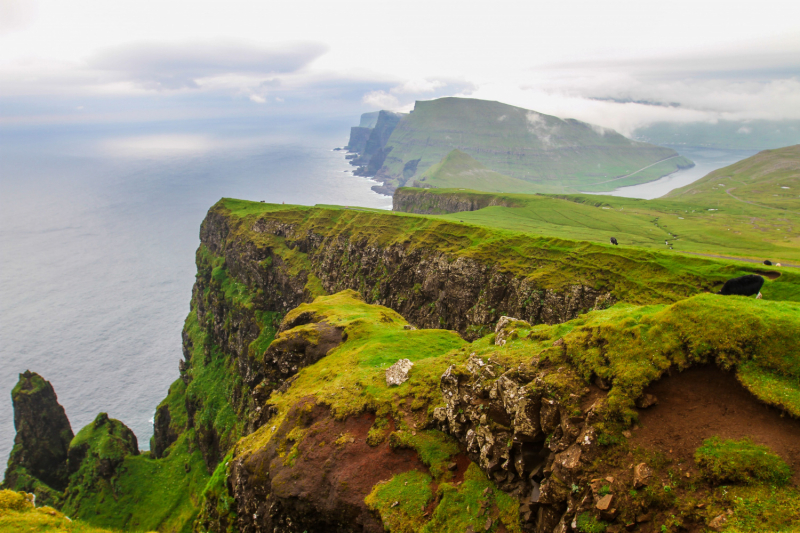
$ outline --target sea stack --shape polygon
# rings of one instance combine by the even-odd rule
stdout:
[[[62,492],[68,483],[67,461],[69,445],[74,435],[64,409],[58,402],[56,394],[51,384],[36,373],[27,371],[19,375],[19,380],[12,392],[12,398],[16,436],[5,474],[4,487],[15,490],[22,490],[40,495],[46,500],[50,489]]]

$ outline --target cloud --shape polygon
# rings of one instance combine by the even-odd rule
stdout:
[[[477,89],[476,84],[463,80],[441,79],[413,79],[395,85],[388,89],[370,91],[363,96],[362,101],[372,108],[406,112],[413,109],[414,103],[417,99],[433,99],[445,96],[465,96]]]
[[[38,9],[37,2],[29,0],[0,0],[0,35],[2,35],[21,30],[30,25],[36,17]]]
[[[89,58],[87,66],[91,69],[114,72],[123,80],[133,82],[148,89],[160,90],[198,88],[204,79],[228,76],[241,76],[254,77],[297,72],[325,53],[328,47],[318,43],[298,43],[267,47],[230,42],[210,43],[154,43],[136,43],[107,49]],[[268,84],[275,83],[274,78],[260,82]]]
[[[400,107],[400,103],[397,97],[382,90],[371,91],[363,96],[363,101],[368,107],[392,110],[396,109]]]

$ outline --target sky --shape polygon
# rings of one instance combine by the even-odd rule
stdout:
[[[51,127],[80,124],[124,124],[263,117],[343,117],[380,109],[409,110],[415,101],[451,95],[496,100],[557,116],[575,118],[628,133],[654,122],[702,122],[800,119],[800,3],[795,0],[723,1],[516,1],[293,1],[57,0],[0,0],[0,128]]]

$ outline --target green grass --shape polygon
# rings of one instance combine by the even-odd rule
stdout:
[[[390,444],[394,447],[407,447],[415,450],[424,464],[429,467],[434,477],[439,480],[447,474],[448,460],[459,452],[458,443],[450,436],[437,430],[412,431],[408,429],[401,431],[393,432],[390,436]]]
[[[220,450],[227,450],[239,437],[244,421],[239,419],[231,399],[235,388],[239,386],[241,378],[236,370],[236,362],[226,357],[218,346],[211,341],[208,334],[199,324],[196,311],[192,310],[186,320],[184,329],[192,343],[193,351],[191,358],[192,363],[189,372],[192,378],[186,389],[186,400],[195,406],[194,427],[212,429],[219,435]]]
[[[273,395],[269,401],[278,408],[278,414],[270,423],[241,442],[262,442],[272,432],[268,426],[279,426],[290,407],[311,394],[320,404],[330,405],[335,416],[340,419],[368,410],[377,411],[383,406],[397,405],[402,397],[422,402],[435,400],[438,389],[438,379],[450,359],[444,355],[466,344],[455,332],[444,330],[407,330],[402,327],[408,323],[398,314],[386,307],[369,305],[362,301],[354,291],[344,291],[331,296],[320,297],[310,304],[303,304],[287,314],[286,320],[291,320],[298,314],[310,311],[332,326],[343,328],[347,338],[346,342],[333,350],[322,360],[299,371],[293,386],[283,393]],[[385,382],[385,369],[404,357],[416,363],[410,372],[411,379],[402,385],[389,388]],[[393,407],[388,412],[397,412]]]
[[[706,479],[715,484],[740,484],[763,483],[778,486],[785,485],[789,480],[792,474],[790,467],[778,456],[770,451],[767,447],[753,443],[750,439],[734,440],[713,437],[705,440],[695,453],[695,461]]]
[[[713,207],[733,209],[750,207],[745,201],[776,210],[776,216],[783,214],[800,215],[800,144],[783,148],[763,151],[751,157],[724,168],[715,171],[687,186],[672,191],[663,198],[679,200],[688,203],[707,205]]]
[[[424,523],[423,515],[426,507],[433,498],[433,493],[431,489],[432,477],[422,472],[414,470],[396,475],[389,481],[380,483],[374,486],[371,492],[365,499],[367,506],[371,509],[378,512],[386,530],[392,533],[416,533]]]
[[[443,215],[437,218],[490,228],[510,230],[536,236],[545,235],[564,239],[581,240],[610,246],[610,237],[615,237],[620,245],[613,254],[632,247],[662,252],[682,262],[690,259],[679,253],[704,254],[750,258],[759,260],[770,259],[774,262],[800,262],[800,238],[795,228],[800,227],[800,197],[795,202],[797,213],[733,203],[723,205],[711,200],[699,204],[686,202],[684,197],[673,199],[643,200],[604,196],[557,196],[480,193],[476,191],[443,190],[431,189],[426,194],[468,198],[474,202],[482,196],[484,206],[492,202],[498,204],[480,210]],[[416,189],[402,189],[394,194],[411,194]],[[794,270],[771,267],[766,270],[785,272]]]
[[[608,524],[594,517],[585,511],[577,516],[576,521],[577,530],[581,533],[605,533]]]
[[[742,384],[766,403],[783,409],[796,418],[800,418],[800,372],[778,373],[763,368],[754,362],[749,362],[740,366],[737,373],[737,377]],[[792,355],[796,358],[798,354],[785,354],[788,356]]]
[[[415,186],[424,187],[447,188],[462,188],[493,192],[522,193],[531,193],[536,191],[536,186],[528,182],[501,174],[488,169],[469,155],[456,149],[450,152],[438,163],[430,167],[415,180]]]
[[[618,185],[610,180],[636,172],[629,181],[633,183],[643,183],[672,172],[682,165],[692,164],[671,149],[630,140],[615,132],[570,119],[565,120],[497,102],[460,98],[441,98],[436,100],[417,102],[413,113],[404,116],[392,133],[386,146],[390,150],[381,173],[393,177],[397,186],[409,183],[441,160],[455,148],[467,153],[489,169],[509,177],[528,182],[539,192],[575,192],[593,185],[596,190],[612,190]],[[407,162],[420,159],[415,176],[404,176],[403,170]],[[641,170],[670,156],[669,162]]]
[[[438,489],[438,495],[441,499],[428,522],[420,529],[420,533],[462,533],[470,526],[476,531],[496,531],[502,523],[508,533],[521,533],[519,518],[519,502],[498,489],[475,464],[471,463],[466,471],[463,483],[457,486],[450,483],[441,483]],[[485,528],[488,519],[493,521],[489,529]]]
[[[800,492],[794,487],[773,487],[763,485],[759,486],[721,487],[717,491],[718,502],[734,511],[728,522],[727,533],[763,533],[768,532],[795,533],[800,531]]]
[[[35,508],[27,498],[24,493],[7,490],[0,490],[0,532],[27,533],[119,533],[115,530],[95,527],[82,521],[69,519],[62,513],[57,511],[51,507],[41,507]]]
[[[633,403],[649,384],[671,368],[684,369],[697,364],[714,363],[722,368],[757,369],[760,374],[773,380],[760,387],[751,387],[745,380],[744,385],[757,397],[791,414],[800,408],[795,396],[781,396],[775,393],[775,385],[783,377],[794,379],[800,377],[796,347],[800,332],[800,305],[792,302],[770,302],[740,297],[725,297],[714,295],[699,295],[671,305],[634,306],[629,304],[618,304],[609,309],[591,312],[571,321],[554,326],[516,327],[520,339],[510,341],[500,350],[485,338],[474,342],[471,350],[483,357],[490,357],[504,367],[513,368],[535,357],[560,365],[566,363],[581,380],[577,382],[567,376],[561,384],[557,373],[548,374],[554,388],[563,390],[565,396],[597,374],[613,383],[607,398],[608,416],[629,422],[637,418]],[[552,347],[553,342],[562,338],[567,350]]]
[[[193,430],[187,430],[180,436],[169,456],[155,461],[146,453],[136,456],[129,455],[125,457],[115,477],[111,479],[94,478],[91,483],[71,484],[69,490],[76,493],[70,501],[80,503],[76,505],[68,501],[63,510],[71,517],[81,519],[95,526],[136,531],[158,530],[162,531],[191,532],[192,523],[198,512],[197,503],[209,478],[202,456],[192,442],[194,435]]]

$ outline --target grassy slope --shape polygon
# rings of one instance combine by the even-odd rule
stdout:
[[[81,519],[98,527],[139,531],[157,530],[161,531],[190,532],[194,518],[198,512],[197,503],[209,478],[201,454],[191,443],[192,430],[184,433],[173,446],[169,456],[155,461],[146,453],[136,456],[127,456],[119,469],[119,476],[110,481],[96,479],[90,490],[85,490],[83,486],[75,486],[73,490],[80,491],[80,507],[76,509],[64,509],[71,517]]]
[[[342,418],[368,410],[378,413],[377,427],[383,417],[393,417],[398,429],[390,438],[417,450],[429,470],[400,474],[374,487],[366,502],[382,516],[390,531],[464,531],[468,525],[482,526],[487,518],[474,514],[479,500],[489,493],[496,520],[492,532],[502,521],[508,531],[518,531],[515,502],[497,491],[479,470],[472,468],[462,486],[450,484],[443,464],[457,451],[449,438],[436,432],[413,432],[405,421],[427,419],[440,401],[439,376],[452,364],[463,365],[471,353],[491,362],[501,372],[530,365],[533,357],[556,369],[546,377],[547,386],[567,397],[576,390],[573,376],[588,383],[594,373],[612,381],[603,430],[613,435],[637,418],[632,404],[646,385],[669,369],[713,362],[722,367],[742,370],[746,362],[779,379],[770,385],[783,390],[789,381],[794,391],[800,390],[800,359],[793,349],[800,332],[800,307],[797,303],[761,301],[747,298],[700,295],[672,305],[644,306],[619,305],[560,325],[528,327],[516,323],[517,334],[503,347],[494,346],[492,335],[468,344],[446,330],[404,330],[404,319],[385,307],[364,304],[353,291],[344,291],[298,307],[287,316],[310,311],[324,317],[327,322],[345,328],[348,340],[320,361],[301,370],[291,388],[269,400],[278,409],[274,418],[257,432],[239,441],[234,454],[240,458],[265,446],[293,406],[310,397],[331,407],[335,417]],[[385,368],[403,356],[415,361],[408,382],[389,389],[384,380]],[[436,483],[442,500],[429,516],[423,516],[424,506],[432,500]],[[776,405],[800,417],[800,403],[784,402]],[[553,341],[563,337],[567,350],[552,347]],[[285,449],[297,450],[295,441],[285,443]],[[756,395],[764,398],[761,390],[751,389]],[[745,490],[743,498],[753,496]],[[407,504],[394,506],[396,500]]]
[[[450,188],[460,187],[490,192],[532,193],[537,188],[528,182],[500,174],[488,169],[466,153],[456,149],[447,154],[440,162],[430,167],[417,179],[423,187]]]
[[[396,431],[391,434],[393,445],[416,449],[429,471],[404,473],[375,487],[367,499],[368,505],[379,513],[392,531],[440,531],[464,531],[464,526],[471,524],[476,530],[485,524],[486,518],[479,516],[476,504],[469,513],[459,502],[483,499],[499,518],[493,532],[502,521],[508,531],[519,531],[517,503],[497,489],[483,473],[476,469],[471,470],[469,478],[472,482],[456,486],[449,482],[453,476],[444,465],[459,450],[452,438],[436,431],[414,431],[410,421],[428,418],[439,398],[439,378],[447,366],[466,358],[465,343],[456,333],[446,330],[404,330],[407,323],[399,314],[385,307],[365,304],[354,291],[344,291],[334,295],[318,297],[313,303],[301,305],[287,315],[286,321],[303,312],[312,312],[330,324],[344,329],[347,341],[314,365],[301,369],[291,387],[285,393],[273,394],[269,402],[277,408],[277,413],[268,424],[240,441],[234,449],[236,459],[263,448],[273,436],[273,428],[280,426],[293,406],[312,397],[318,403],[330,406],[334,416],[341,419],[369,410],[378,414],[374,427],[377,434],[386,426],[388,417],[394,419]],[[402,357],[412,361],[411,380],[391,389],[385,382],[385,370]],[[423,516],[423,506],[433,500],[434,488],[443,497],[431,520]],[[285,443],[287,458],[297,451],[296,439]],[[393,506],[393,502],[403,500],[403,505]],[[293,439],[303,438],[296,431]]]
[[[248,233],[247,238],[271,246],[284,246],[282,240],[273,236],[248,230],[257,217],[294,224],[302,231],[312,231],[324,236],[344,234],[354,241],[366,240],[370,244],[385,246],[394,243],[405,243],[409,246],[436,249],[454,256],[473,258],[515,274],[532,278],[544,288],[562,289],[578,283],[610,291],[619,299],[635,303],[662,303],[673,302],[706,290],[717,290],[726,279],[764,269],[758,265],[679,254],[658,249],[657,242],[652,242],[650,249],[565,239],[570,229],[552,224],[562,212],[580,205],[572,202],[553,203],[562,208],[549,214],[536,205],[530,207],[531,214],[539,213],[550,220],[540,221],[519,216],[523,208],[492,207],[480,211],[443,216],[424,216],[371,210],[274,205],[223,198],[214,208],[241,220],[236,231]],[[762,292],[766,298],[800,300],[800,276],[785,268],[780,278],[767,284]],[[647,235],[646,217],[627,222],[631,235]],[[608,210],[586,206],[584,211],[600,219]],[[525,197],[510,195],[512,199],[559,201],[537,196]],[[613,224],[626,219],[619,218],[608,223],[608,230],[617,233],[620,228]],[[564,218],[570,220],[580,217],[579,212],[568,212]],[[298,270],[304,268],[302,255],[297,253]],[[728,251],[720,245],[710,249],[716,252]],[[650,223],[650,227],[660,232],[659,241],[665,232]],[[589,237],[588,227],[584,233],[570,237]],[[602,241],[607,242],[608,235],[602,234]],[[546,238],[542,233],[554,235]]]
[[[800,144],[773,150],[767,150],[729,166],[715,171],[689,185],[672,191],[664,197],[694,204],[699,204],[731,209],[744,208],[743,201],[778,210],[784,210],[800,216]]]
[[[403,177],[403,166],[410,160],[420,159],[417,176],[438,162],[454,148],[464,151],[492,170],[519,179],[532,182],[540,191],[571,192],[578,190],[614,190],[618,182],[600,183],[632,173],[677,153],[671,149],[630,140],[611,130],[607,130],[571,119],[565,120],[497,102],[458,98],[443,98],[438,100],[417,102],[414,112],[403,119],[392,134],[386,147],[392,149],[384,164],[385,174],[396,178]],[[629,184],[647,182],[676,170],[679,165],[691,165],[688,160],[679,156],[667,163],[642,170],[631,177]]]
[[[800,164],[800,145],[764,152],[714,172],[691,185],[674,191],[658,200],[642,200],[603,196],[571,196],[559,197],[504,195],[516,208],[492,207],[474,212],[454,214],[444,217],[487,226],[596,242],[607,242],[612,235],[622,244],[654,249],[668,249],[665,240],[677,251],[734,256],[800,263]],[[437,191],[430,194],[463,194],[456,191]],[[726,191],[753,204],[745,203],[730,196]]]
[[[800,214],[737,203],[723,205],[710,199],[703,203],[698,197],[695,203],[686,203],[681,199],[642,200],[605,196],[554,196],[501,194],[491,196],[504,199],[515,208],[494,206],[476,211],[442,215],[444,219],[462,221],[487,227],[509,229],[527,233],[605,243],[614,235],[622,245],[666,251],[672,246],[673,252],[686,252],[734,256],[796,263],[800,262],[800,236],[795,229],[800,225]],[[463,194],[467,192],[452,190],[429,190],[430,194]],[[468,191],[473,196],[480,193]]]

